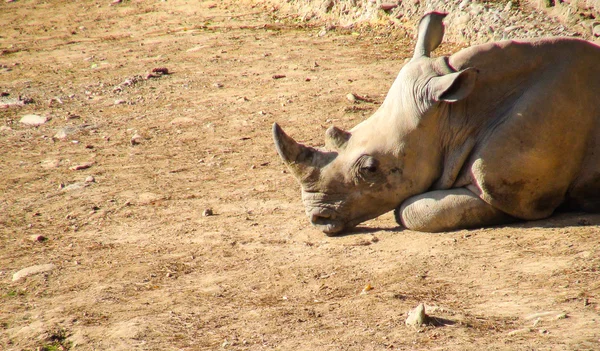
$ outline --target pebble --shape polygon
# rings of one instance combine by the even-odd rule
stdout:
[[[26,125],[33,126],[39,126],[44,124],[50,119],[46,118],[48,117],[31,114],[29,114],[22,117],[19,122]]]
[[[29,267],[22,269],[17,272],[13,274],[12,281],[17,281],[28,276],[37,274],[51,271],[55,268],[55,264],[44,264],[42,265],[37,265]]]
[[[425,306],[422,302],[414,310],[410,311],[409,310],[408,316],[405,322],[407,326],[419,327],[427,322],[428,317],[425,312]]]
[[[64,184],[60,184],[58,189],[66,192],[70,191],[79,190],[84,188],[89,184],[78,182],[76,183],[70,184],[66,186]]]
[[[60,165],[60,160],[58,159],[46,159],[42,161],[41,162],[41,167],[45,169],[54,169],[59,167]]]
[[[157,73],[165,75],[169,74],[169,72],[167,68],[165,67],[158,67],[153,69],[152,68],[152,73]]]
[[[67,126],[58,130],[56,134],[55,133],[54,138],[63,140],[67,138],[70,135],[76,134],[79,130],[79,128],[71,126]]]
[[[214,213],[212,209],[208,208],[203,211],[203,216],[205,216],[205,217],[214,215]]]
[[[595,23],[593,26],[592,30],[592,34],[596,37],[600,37],[600,23]]]
[[[47,240],[47,238],[42,235],[34,234],[29,236],[29,240],[35,242],[43,242]]]
[[[126,102],[125,100],[119,99],[114,101],[114,105],[116,105],[125,104]]]
[[[532,329],[530,328],[521,328],[523,329],[519,329],[508,332],[508,336],[518,335],[519,334],[528,333],[532,331]]]
[[[175,125],[195,124],[195,119],[188,117],[177,117],[170,122],[170,124]]]
[[[355,103],[357,100],[355,95],[351,93],[348,93],[346,96],[346,97],[350,102]]]
[[[130,142],[132,146],[140,144],[144,138],[140,135],[139,134],[134,134],[130,140]]]
[[[389,11],[399,6],[398,5],[397,3],[383,3],[380,5],[380,9],[384,11]]]
[[[92,167],[94,163],[92,162],[88,162],[81,164],[70,167],[71,170],[83,170]]]
[[[88,176],[85,178],[85,182],[88,183],[93,183],[95,182],[95,178],[92,176]]]

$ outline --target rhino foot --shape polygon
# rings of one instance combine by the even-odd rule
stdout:
[[[397,223],[411,230],[426,232],[439,232],[481,227],[506,223],[513,221],[512,217],[488,204],[466,188],[456,188],[454,189],[433,191],[414,196],[403,202],[394,212]]]

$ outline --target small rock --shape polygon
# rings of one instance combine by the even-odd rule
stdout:
[[[351,93],[350,93],[346,95],[346,97],[350,102],[355,103],[357,100],[355,95]]]
[[[17,272],[13,274],[12,281],[17,281],[28,276],[41,273],[48,272],[54,269],[56,265],[52,264],[45,264],[41,265],[37,265],[29,267],[22,269]]]
[[[59,167],[60,165],[60,160],[56,159],[46,159],[41,162],[41,167],[45,169],[54,169]]]
[[[566,313],[560,313],[562,314],[558,314],[555,318],[557,320],[566,319],[568,317]]]
[[[165,75],[169,74],[169,72],[167,68],[163,67],[160,67],[152,69],[152,73],[157,73]]]
[[[407,326],[419,327],[427,322],[428,317],[425,312],[425,305],[421,303],[413,310],[408,313],[408,316],[405,322]]]
[[[361,294],[362,295],[364,295],[368,293],[368,291],[370,291],[374,289],[370,283],[369,283],[362,289]]]
[[[67,138],[70,135],[76,134],[79,130],[79,128],[70,126],[66,126],[58,130],[56,134],[55,133],[54,138],[63,140]]]
[[[592,29],[592,34],[596,37],[600,37],[600,23],[594,23]]]
[[[81,164],[70,167],[71,170],[83,170],[92,167],[94,163],[92,162],[88,162]]]
[[[43,242],[47,240],[47,238],[42,235],[38,235],[36,233],[35,235],[31,235],[29,236],[29,240],[35,242]]]
[[[398,5],[397,3],[383,3],[380,5],[380,9],[384,11],[389,11],[399,6]]]
[[[95,182],[95,178],[92,176],[88,176],[85,178],[85,182],[88,183],[93,183]]]
[[[214,214],[212,209],[208,208],[203,211],[203,216],[213,216]]]
[[[70,191],[79,190],[84,188],[89,184],[85,183],[78,182],[76,183],[70,184],[66,186],[64,184],[60,184],[58,189],[66,192]]]
[[[217,88],[222,88],[225,86],[221,83],[217,82],[218,83],[214,83],[213,86]]]
[[[33,99],[19,96],[15,98],[10,98],[8,93],[2,93],[8,95],[4,95],[0,96],[0,108],[7,108],[16,106],[19,107],[23,106],[27,104],[33,103]],[[1,69],[1,64],[0,67]]]
[[[523,329],[519,329],[508,332],[508,334],[506,335],[511,336],[526,333],[528,333],[532,331],[532,329],[530,328],[521,328]]]
[[[280,74],[276,74],[271,77],[274,79],[281,79],[286,77],[286,75]]]
[[[134,134],[130,140],[130,142],[132,146],[140,144],[142,142],[143,138],[141,135],[137,134]]]
[[[188,117],[177,117],[170,122],[170,124],[175,125],[195,124],[195,119]]]
[[[29,114],[22,117],[19,122],[26,125],[33,126],[39,126],[46,123],[48,121],[47,117],[31,114]]]
[[[116,105],[125,104],[126,102],[125,100],[119,99],[114,101],[114,105]]]

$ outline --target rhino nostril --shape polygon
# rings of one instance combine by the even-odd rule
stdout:
[[[316,224],[326,224],[329,222],[336,220],[336,216],[334,212],[330,211],[317,210],[310,213],[309,212],[309,216],[311,223]]]
[[[321,222],[323,222],[323,220],[326,220],[330,218],[330,215],[326,214],[312,214],[311,217],[311,221],[312,223],[317,224]]]

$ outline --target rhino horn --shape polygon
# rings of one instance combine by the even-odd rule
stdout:
[[[301,181],[314,174],[318,169],[314,164],[318,151],[310,147],[308,147],[298,143],[284,132],[282,128],[276,123],[273,124],[273,135],[276,148],[278,153],[284,162],[296,177]]]
[[[351,136],[351,133],[345,131],[341,129],[334,126],[330,126],[326,131],[326,147],[336,150],[343,150],[346,146],[347,143]]]
[[[444,27],[443,20],[447,14],[438,12],[432,12],[423,16],[419,23],[418,30],[418,37],[413,58],[425,57],[429,57],[431,52],[439,46],[442,40],[444,33]]]

